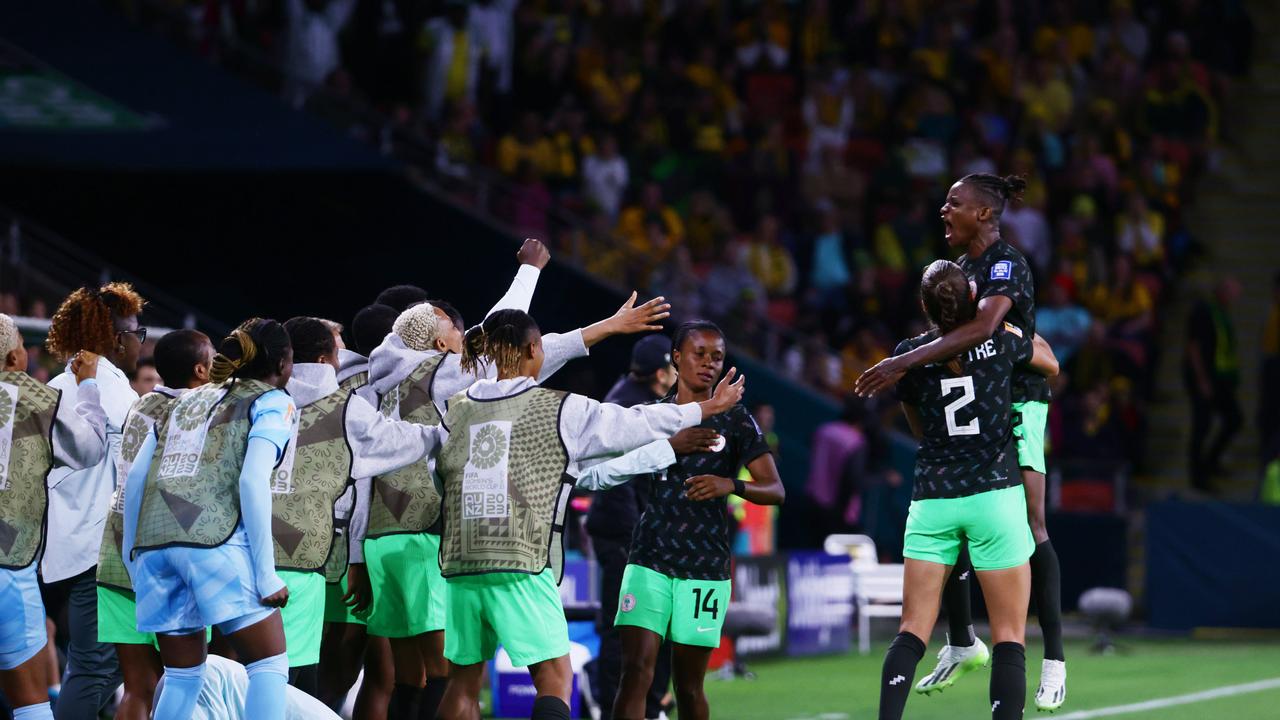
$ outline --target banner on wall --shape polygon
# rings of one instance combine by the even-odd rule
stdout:
[[[777,620],[774,630],[769,635],[738,638],[736,646],[737,654],[746,657],[759,657],[783,654],[785,645],[787,596],[785,587],[786,569],[784,556],[762,556],[758,557],[739,557],[734,560],[733,590],[735,602],[756,606],[767,606],[775,609]]]
[[[848,557],[843,555],[831,555],[821,552],[793,552],[787,557],[786,574],[787,602],[786,625],[786,653],[791,656],[798,656],[845,652],[851,648],[851,626],[853,614],[853,580]]]

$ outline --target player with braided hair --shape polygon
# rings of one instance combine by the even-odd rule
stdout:
[[[65,298],[53,316],[46,344],[51,354],[65,363],[82,350],[99,355],[96,377],[102,406],[107,416],[107,453],[98,464],[74,472],[66,467],[55,468],[49,477],[48,533],[59,540],[48,547],[40,564],[48,613],[56,618],[66,609],[70,634],[67,669],[58,705],[58,717],[64,720],[88,720],[96,717],[122,681],[114,646],[99,641],[98,632],[95,569],[105,521],[114,489],[123,479],[115,476],[126,415],[138,397],[127,377],[134,373],[146,331],[138,322],[146,301],[127,283],[114,282],[98,287],[81,287]],[[68,370],[51,379],[49,386],[73,397],[78,383],[68,364]]]
[[[222,340],[213,359],[209,384],[186,392],[146,436],[126,483],[122,555],[136,592],[138,631],[156,633],[164,669],[164,684],[156,703],[155,717],[190,718],[200,692],[207,649],[205,627],[214,624],[228,637],[248,670],[249,684],[245,701],[246,717],[283,720],[288,663],[279,609],[288,602],[289,591],[274,569],[270,484],[289,444],[297,410],[284,388],[292,373],[293,355],[288,332],[275,320],[252,318]]]
[[[951,187],[941,211],[948,246],[963,253],[957,262],[977,291],[978,304],[975,318],[907,354],[883,361],[860,376],[854,389],[861,395],[872,395],[896,382],[907,369],[921,367],[967,351],[988,338],[1005,320],[1029,334],[1035,334],[1034,281],[1025,257],[1000,237],[999,219],[1008,202],[1018,200],[1026,185],[1024,178],[980,173],[964,176]],[[1037,544],[1032,560],[1032,586],[1045,643],[1040,684],[1035,695],[1038,709],[1055,710],[1065,702],[1065,658],[1062,640],[1059,562],[1045,526],[1045,478],[1044,439],[1051,393],[1046,378],[1024,367],[1015,369],[1012,392],[1018,459],[1027,496],[1028,520]],[[958,562],[961,567],[947,583],[944,599],[950,626],[950,643],[941,650],[937,667],[916,687],[918,692],[928,693],[945,689],[969,671],[987,662],[990,652],[972,631],[968,563],[963,555]]]
[[[909,422],[921,443],[917,457],[913,492],[904,541],[905,570],[903,615],[899,633],[888,650],[882,670],[880,720],[901,719],[916,668],[937,618],[940,592],[958,557],[962,544],[967,541],[989,610],[995,661],[989,689],[993,719],[1021,719],[1025,700],[1025,627],[1030,581],[1029,559],[1034,546],[1026,515],[1026,494],[1017,468],[1010,397],[1013,369],[1026,364],[1043,375],[1057,374],[1057,363],[1046,342],[1007,322],[983,342],[962,353],[907,372],[896,388]],[[939,259],[924,270],[920,292],[923,309],[934,327],[929,333],[900,343],[894,354],[899,357],[973,320],[976,313],[967,278],[958,264]]]
[[[448,689],[439,713],[444,718],[479,719],[478,699],[485,665],[500,641],[516,666],[528,666],[537,692],[532,715],[537,720],[569,720],[572,678],[567,627],[557,587],[563,562],[564,511],[574,480],[582,464],[607,458],[665,438],[733,408],[742,395],[743,381],[731,369],[711,395],[699,401],[642,405],[627,408],[538,387],[544,364],[544,339],[534,319],[521,310],[499,310],[468,332],[462,366],[483,378],[451,398],[442,424],[450,433],[435,463],[444,485],[443,532],[440,551],[441,573],[448,582],[446,656],[452,664]],[[587,481],[581,485],[590,490],[605,489],[607,483]]]

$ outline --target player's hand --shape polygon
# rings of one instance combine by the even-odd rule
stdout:
[[[735,382],[734,378],[737,373],[736,367],[732,367],[725,375],[717,385],[710,400],[700,402],[704,418],[725,412],[741,401],[744,393],[744,387],[745,375],[738,376]]]
[[[541,270],[548,264],[551,256],[550,252],[546,245],[536,238],[526,238],[523,243],[517,254],[517,259],[522,265],[526,264],[531,265]]]
[[[261,599],[261,604],[267,607],[282,608],[286,606],[289,598],[289,591],[287,585],[280,590]]]
[[[670,437],[669,442],[676,455],[689,455],[709,451],[715,444],[719,436],[715,429],[695,427],[685,429]]]
[[[77,384],[81,383],[88,379],[96,379],[99,356],[92,352],[85,350],[81,350],[74,357],[71,362],[71,371],[75,377]]]
[[[692,501],[703,501],[727,496],[733,492],[734,484],[731,479],[712,475],[700,475],[687,479],[684,484],[686,498]]]
[[[660,296],[636,307],[637,294],[634,290],[630,297],[608,321],[611,334],[632,334],[644,332],[658,331],[662,329],[661,321],[669,317],[670,304],[666,302],[664,297]]]
[[[372,590],[365,563],[351,563],[348,567],[346,578],[348,590],[342,597],[342,602],[356,613],[361,613],[368,609],[372,602],[373,598]]]
[[[897,357],[891,357],[883,360],[861,374],[855,383],[854,392],[861,397],[871,397],[894,386],[905,374],[906,368],[901,367]]]

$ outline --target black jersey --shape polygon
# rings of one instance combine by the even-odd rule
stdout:
[[[963,255],[956,261],[967,277],[976,287],[978,300],[994,296],[1007,296],[1013,304],[1003,319],[1024,331],[1029,341],[1035,334],[1035,299],[1034,280],[1029,265],[1022,254],[1003,240],[998,240],[976,259]],[[1023,366],[1015,368],[1012,389],[1012,402],[1036,401],[1050,402],[1051,394],[1047,380],[1041,375]]]
[[[933,364],[909,370],[898,384],[897,393],[901,401],[916,408],[922,425],[922,438],[916,461],[913,499],[954,498],[1014,486],[1021,482],[1012,432],[1011,377],[1015,367],[1029,361],[1032,355],[1032,341],[1024,331],[1006,322],[992,337],[965,353],[960,374],[955,373],[946,364]],[[897,356],[935,339],[939,333],[935,330],[918,337],[902,341],[894,352]]]
[[[730,578],[731,539],[726,497],[694,502],[685,497],[685,480],[702,474],[736,479],[741,468],[771,450],[749,411],[739,403],[726,412],[704,420],[699,427],[714,429],[724,440],[723,446],[714,451],[678,457],[676,463],[651,481],[649,501],[636,527],[628,561],[674,578],[708,580],[726,580]],[[675,402],[673,393],[658,402]]]

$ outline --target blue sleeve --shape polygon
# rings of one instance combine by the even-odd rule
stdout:
[[[262,438],[275,445],[277,461],[284,451],[291,437],[293,424],[297,410],[290,396],[282,390],[274,390],[260,396],[253,404],[250,410],[251,428],[249,438]]]
[[[136,536],[136,530],[148,473],[157,444],[156,433],[148,432],[127,478],[125,488],[124,525],[122,543],[122,559],[132,579],[134,575],[132,552]]]
[[[279,447],[262,437],[251,436],[239,480],[239,488],[242,520],[248,541],[253,567],[255,584],[260,598],[264,598],[280,590],[285,585],[275,572],[272,527],[271,475],[277,461]]]

